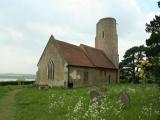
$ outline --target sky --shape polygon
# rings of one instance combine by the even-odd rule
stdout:
[[[145,24],[154,18],[155,15],[160,15],[160,8],[158,8],[157,1],[159,0],[0,0],[0,73],[20,73],[35,74],[37,70],[37,64],[40,57],[46,45],[51,34],[57,39],[77,45],[81,43],[94,47],[95,43],[96,29],[96,24],[99,19],[106,17],[114,17],[117,23],[118,43],[118,47],[120,60],[122,60],[124,54],[126,50],[134,46],[145,44],[146,38],[150,36],[145,32]]]

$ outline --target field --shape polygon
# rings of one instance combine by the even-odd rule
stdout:
[[[75,88],[71,89],[63,88],[53,88],[46,90],[38,90],[37,88],[33,88],[21,87],[23,88],[9,86],[1,87],[0,85],[0,108],[4,107],[5,110],[4,102],[2,102],[14,92],[14,99],[8,98],[10,100],[6,101],[14,103],[9,105],[13,108],[8,112],[12,112],[13,115],[10,116],[10,119],[17,120],[118,120],[157,120],[157,118],[160,114],[160,94],[159,90],[157,86],[153,84],[144,85],[122,84],[117,85],[111,85],[107,86],[107,97],[99,100],[100,101],[91,102],[90,97],[90,92],[92,88],[91,87]],[[124,90],[129,94],[130,98],[130,105],[125,108],[119,103],[117,99],[118,93],[123,90]],[[100,86],[96,88],[98,91],[101,87]],[[0,114],[0,119],[4,116]],[[6,110],[5,113],[8,114]],[[2,111],[4,110],[0,110],[0,112]],[[13,93],[12,96],[13,98]]]

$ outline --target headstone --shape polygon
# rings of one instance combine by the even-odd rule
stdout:
[[[98,104],[97,110],[100,111],[100,107],[102,100],[101,102],[102,98],[99,92],[96,88],[95,86],[93,89],[92,87],[92,90],[90,92],[91,104]]]
[[[90,91],[90,96],[91,100],[97,99],[100,95],[97,89],[95,87],[91,89],[93,90]]]
[[[121,92],[120,92],[118,96],[118,100],[122,105],[124,107],[128,107],[130,103],[130,98],[128,93],[124,91],[123,91]]]
[[[107,95],[107,88],[104,86],[100,88],[100,96],[102,97],[106,97]]]

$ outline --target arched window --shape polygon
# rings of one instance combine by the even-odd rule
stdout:
[[[104,30],[102,33],[102,38],[106,37],[105,36]]]
[[[54,78],[54,64],[52,60],[50,62],[49,60],[48,67],[48,80],[53,80]]]

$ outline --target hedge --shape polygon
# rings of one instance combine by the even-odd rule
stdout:
[[[36,81],[0,81],[0,86],[14,85],[29,85],[34,83]]]

